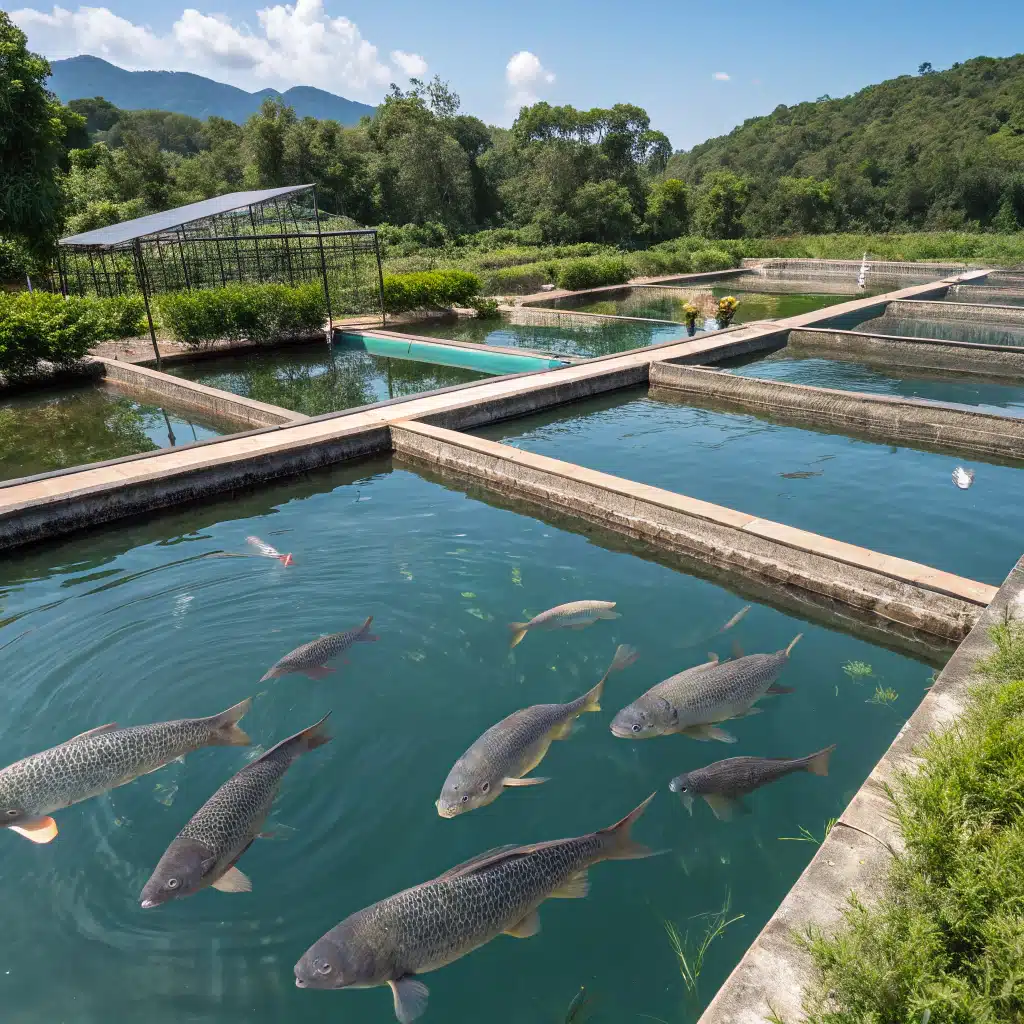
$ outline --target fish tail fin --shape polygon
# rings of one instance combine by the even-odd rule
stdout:
[[[251,710],[252,702],[251,696],[208,720],[212,729],[211,736],[209,741],[210,745],[240,746],[248,746],[252,742],[248,734],[237,725],[238,721]]]
[[[601,710],[601,705],[600,703],[607,678],[607,672],[603,678],[589,691],[585,694],[580,713],[593,712],[597,712]]]
[[[806,765],[805,770],[812,774],[820,776],[827,776],[828,773],[830,757],[836,748],[835,743],[816,753],[809,756],[806,760]]]
[[[528,628],[528,624],[520,622],[509,623],[509,629],[511,633],[510,648],[516,647],[526,635]]]
[[[645,811],[656,794],[652,794],[647,799],[625,817],[615,824],[598,832],[607,839],[606,859],[639,859],[656,855],[656,852],[634,840],[631,834],[632,827]]]
[[[601,710],[600,702],[607,679],[614,672],[622,670],[636,661],[639,655],[636,649],[628,645],[621,645],[617,648],[612,662],[609,666],[601,680],[585,696],[581,712],[596,712]]]
[[[293,563],[293,558],[291,553],[287,553],[289,554],[276,556],[281,562],[283,566],[291,566]]]
[[[793,639],[785,650],[784,654],[788,657],[797,643],[802,637],[802,633],[798,633]]]
[[[369,632],[369,628],[373,620],[373,616],[369,616],[359,629],[357,634],[354,638],[356,642],[374,642],[378,640],[378,636]]]
[[[325,723],[330,716],[330,712],[313,725],[281,741],[262,757],[267,758],[276,752],[287,751],[288,755],[293,759],[298,757],[330,742],[332,738],[327,732]]]

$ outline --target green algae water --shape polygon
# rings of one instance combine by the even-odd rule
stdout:
[[[975,407],[980,411],[1016,417],[1024,416],[1024,385],[968,374],[958,375],[896,367],[882,366],[838,359],[799,355],[784,349],[758,360],[728,367],[729,371],[740,375],[855,392],[923,399]]]
[[[111,387],[94,384],[52,391],[32,392],[0,400],[0,480],[6,480],[190,443],[245,429],[241,426],[184,410],[137,401]]]
[[[152,1024],[392,1023],[388,990],[321,992],[296,989],[291,968],[312,942],[347,915],[492,847],[578,835],[611,824],[655,790],[659,794],[635,830],[638,840],[669,852],[651,860],[596,865],[589,898],[544,903],[541,933],[523,942],[504,937],[424,979],[431,989],[426,1024],[561,1024],[582,985],[591,1024],[657,1020],[692,1024],[809,860],[815,845],[785,838],[815,833],[840,812],[926,691],[933,666],[658,563],[620,542],[509,510],[382,461],[353,467],[6,556],[0,564],[0,639],[7,682],[0,728],[0,763],[6,764],[106,722],[142,723],[218,712],[251,694],[255,704],[242,723],[259,747],[205,749],[129,785],[56,814],[61,834],[46,847],[1,830],[6,945],[0,978],[5,1024],[145,1022]],[[254,891],[233,896],[210,890],[159,908],[141,911],[138,894],[167,845],[213,791],[261,750],[330,712],[334,742],[298,760],[288,772],[270,824],[276,838],[257,840],[240,861]],[[747,652],[775,651],[803,632],[781,680],[796,692],[762,701],[765,713],[730,724],[739,742],[730,746],[670,737],[633,744],[607,731],[615,712],[660,679],[738,644]],[[640,661],[609,680],[601,713],[583,715],[571,739],[554,744],[541,768],[547,784],[507,792],[493,804],[454,820],[441,820],[433,806],[453,762],[482,731],[518,707],[576,697],[597,682],[620,642],[638,647]],[[752,795],[752,813],[723,824],[699,801],[691,818],[667,786],[681,772],[733,754],[800,755],[837,743],[829,777],[794,776]],[[260,685],[258,679],[281,655],[321,633],[351,628],[370,614],[379,642],[355,647],[327,680],[288,676]],[[532,634],[510,652],[506,623],[580,597],[615,600],[622,618],[583,630]],[[664,927],[670,922],[694,945],[727,898],[736,921],[708,949],[696,994],[688,995]],[[272,559],[213,557],[244,552],[253,533],[295,559],[289,568]],[[723,624],[752,602],[750,613],[725,634]]]
[[[1021,554],[1017,508],[1024,502],[1024,475],[1019,468],[892,445],[880,444],[822,431],[782,425],[750,415],[691,406],[662,389],[656,398],[634,391],[574,404],[558,411],[491,426],[480,434],[529,450],[663,488],[996,585],[1002,582]],[[952,483],[951,475],[957,464],[976,469],[975,483],[963,492]]]
[[[378,357],[338,346],[290,346],[251,354],[209,358],[167,367],[169,373],[212,387],[312,416],[451,386],[487,379],[488,375],[471,370],[409,360]]]

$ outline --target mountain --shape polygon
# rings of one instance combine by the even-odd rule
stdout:
[[[762,234],[842,228],[890,229],[904,226],[942,229],[975,226],[1011,229],[1024,227],[1024,53],[1005,58],[978,57],[938,73],[925,63],[920,73],[885,81],[843,98],[824,97],[792,106],[781,105],[766,116],[751,118],[725,136],[712,139],[672,157],[665,174],[697,185],[712,173],[726,171],[745,179],[750,199],[746,217],[748,231]]]
[[[191,73],[162,71],[128,71],[94,56],[85,55],[51,62],[52,72],[48,87],[63,101],[101,96],[121,109],[154,109],[189,115],[201,119],[214,115],[241,123],[258,110],[264,99],[279,98],[294,108],[299,117],[310,116],[320,119],[333,119],[344,125],[354,125],[364,116],[372,116],[376,108],[316,88],[304,86],[293,87],[282,93],[269,89],[253,93]]]

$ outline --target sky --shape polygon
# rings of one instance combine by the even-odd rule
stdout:
[[[30,47],[53,60],[88,52],[125,68],[191,71],[250,90],[311,85],[363,102],[379,102],[392,81],[405,86],[410,76],[441,76],[461,96],[463,109],[492,124],[511,125],[520,106],[541,99],[588,109],[626,101],[647,109],[653,127],[666,132],[676,149],[686,149],[782,104],[846,95],[874,82],[914,72],[926,60],[939,70],[978,55],[1005,56],[1024,50],[1024,1],[978,0],[967,6],[947,0],[826,2],[822,0],[734,0],[729,5],[688,0],[556,0],[507,0],[501,4],[444,0],[296,0],[288,5],[248,0],[200,0],[200,8],[185,7],[182,0],[109,0],[109,6],[11,6],[12,19],[27,32]]]

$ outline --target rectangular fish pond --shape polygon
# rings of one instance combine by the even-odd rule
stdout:
[[[1024,326],[1016,326],[1003,323],[988,323],[981,319],[946,319],[938,315],[934,318],[904,317],[883,314],[855,323],[842,322],[842,328],[870,334],[934,339],[985,344],[1024,346]]]
[[[1015,417],[1024,416],[1024,383],[1009,383],[1006,378],[988,379],[972,373],[959,376],[954,372],[930,371],[799,353],[786,348],[756,359],[722,364],[722,368],[739,375],[854,392],[922,399],[971,406],[986,412]]]
[[[207,358],[165,367],[169,373],[212,387],[312,416],[351,408],[418,393],[487,379],[492,374],[457,366],[449,366],[408,359],[377,356],[341,345],[288,345],[255,353]]]
[[[1020,555],[1018,509],[1024,498],[1024,473],[1019,468],[863,440],[835,433],[784,425],[749,414],[698,407],[662,389],[651,395],[636,390],[578,403],[560,410],[498,424],[479,431],[481,436],[686,495],[992,584],[1001,583]],[[976,481],[968,491],[957,490],[950,477],[958,463],[976,469]]]
[[[32,391],[0,399],[0,481],[176,446],[246,429],[238,425],[184,409],[135,399],[114,387],[102,384],[87,383],[58,390]]]
[[[381,460],[5,556],[0,567],[0,638],[7,682],[0,726],[0,762],[4,765],[107,722],[135,724],[216,713],[251,695],[255,704],[241,723],[256,747],[210,747],[104,795],[55,813],[61,834],[47,847],[0,829],[4,917],[9,935],[2,975],[5,1024],[145,1022],[205,1024],[395,1020],[388,989],[317,992],[297,989],[292,967],[312,942],[349,914],[494,847],[580,835],[610,825],[655,791],[658,797],[634,830],[637,840],[668,853],[649,860],[597,864],[588,899],[547,901],[541,908],[542,931],[524,942],[504,937],[423,979],[432,991],[424,1022],[562,1022],[582,986],[592,1024],[640,1020],[693,1022],[808,862],[815,846],[786,839],[822,831],[839,814],[925,692],[935,667],[661,564],[646,553],[491,503]],[[269,746],[330,712],[334,741],[291,765],[266,830],[239,861],[253,892],[229,895],[211,889],[144,911],[138,895],[168,844],[214,790]],[[748,653],[782,649],[803,632],[780,681],[795,692],[763,700],[764,713],[729,724],[739,742],[729,746],[673,736],[633,743],[610,734],[613,715],[660,679],[739,644]],[[551,778],[541,787],[509,790],[489,806],[443,821],[433,806],[452,764],[483,731],[519,707],[573,699],[595,685],[622,642],[636,646],[641,658],[608,681],[601,713],[582,715],[571,738],[554,744],[536,774]],[[828,778],[794,775],[752,795],[750,814],[722,823],[699,801],[691,818],[667,786],[673,775],[736,754],[795,757],[837,743]],[[291,675],[259,683],[268,666],[301,643],[362,623],[371,614],[377,643],[355,645],[325,680]],[[507,623],[581,597],[616,601],[621,617],[578,631],[532,632],[510,652]],[[735,921],[709,946],[696,992],[687,992],[666,927],[673,927],[690,954],[722,907]],[[292,565],[246,555],[249,534],[293,555]],[[750,611],[725,633],[721,628],[749,603]]]

